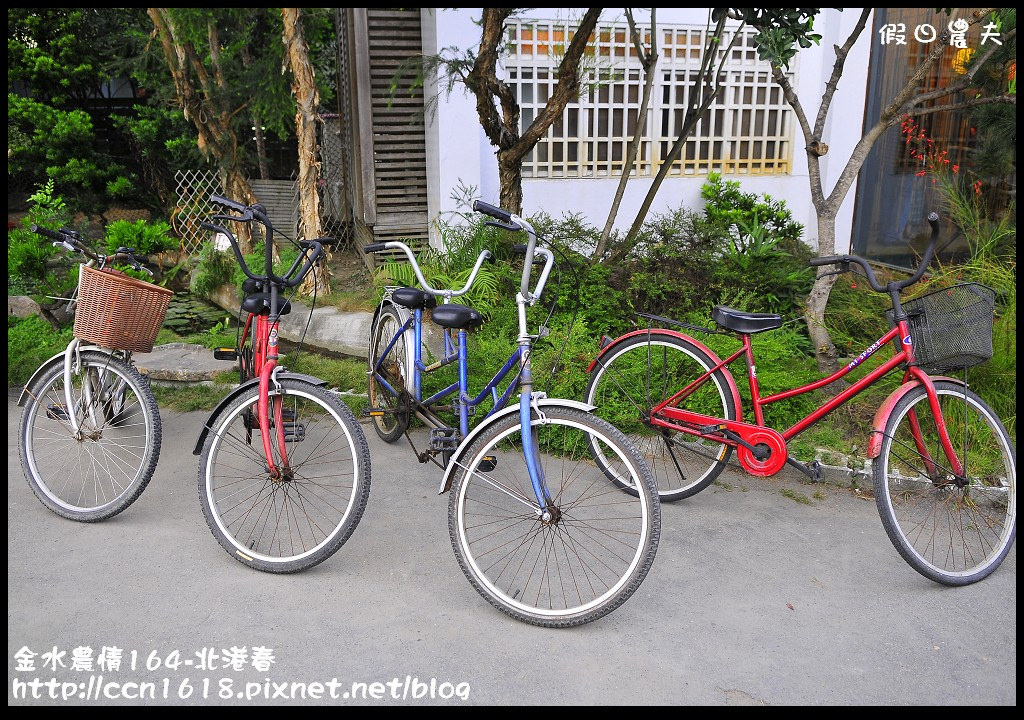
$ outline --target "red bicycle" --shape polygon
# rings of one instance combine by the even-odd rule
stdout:
[[[279,363],[278,347],[280,318],[291,312],[291,302],[282,295],[289,289],[298,286],[323,255],[321,241],[299,241],[301,252],[284,276],[275,275],[272,253],[275,232],[262,204],[246,206],[215,194],[210,200],[239,214],[212,216],[211,221],[259,222],[266,228],[265,274],[255,275],[247,265],[234,235],[222,226],[205,222],[200,227],[226,236],[246,277],[241,310],[248,315],[236,348],[219,348],[214,355],[221,359],[238,359],[241,383],[212,411],[195,445],[194,454],[201,455],[198,479],[203,510],[209,527],[222,546],[234,559],[263,571],[279,573],[302,570],[326,560],[347,541],[363,514],[369,493],[370,459],[365,435],[351,410],[317,377],[286,371]]]
[[[718,305],[711,312],[716,328],[701,328],[654,315],[640,315],[662,324],[736,337],[743,345],[723,360],[704,344],[679,330],[650,327],[629,332],[604,345],[590,367],[585,402],[598,407],[595,413],[622,429],[644,456],[656,476],[661,500],[677,500],[695,495],[718,478],[735,449],[740,467],[755,476],[772,476],[788,464],[818,481],[824,477],[819,463],[801,463],[788,455],[787,442],[890,372],[903,372],[903,383],[878,407],[868,445],[877,505],[885,531],[903,558],[922,575],[946,585],[963,585],[981,580],[997,568],[1014,542],[1016,522],[1015,450],[1008,432],[995,412],[961,379],[935,374],[983,362],[992,356],[993,291],[979,284],[962,284],[901,303],[900,292],[921,279],[933,256],[938,236],[938,215],[928,216],[933,232],[920,266],[909,279],[880,284],[867,260],[850,254],[811,259],[811,266],[838,265],[837,275],[859,265],[872,290],[890,295],[892,328],[837,373],[800,387],[762,396],[758,383],[750,335],[781,327],[781,315],[745,312]],[[843,378],[883,346],[893,346],[893,356],[791,427],[779,431],[766,426],[763,412],[766,405],[818,389]],[[738,387],[728,367],[741,358],[745,359],[754,420],[745,422]],[[601,465],[601,448],[592,448]]]

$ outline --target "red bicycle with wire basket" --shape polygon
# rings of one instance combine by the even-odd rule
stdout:
[[[701,328],[658,316],[641,314],[651,322],[736,337],[742,346],[723,360],[704,344],[679,330],[647,326],[604,343],[591,368],[584,401],[599,408],[594,412],[623,430],[652,467],[663,502],[691,497],[709,485],[722,473],[734,450],[741,468],[757,476],[772,476],[789,464],[817,481],[824,479],[820,463],[801,463],[788,455],[787,442],[890,372],[903,372],[903,383],[877,409],[868,444],[876,501],[884,528],[899,553],[920,574],[944,585],[963,585],[982,580],[999,566],[1016,538],[1016,472],[1014,444],[998,415],[961,379],[938,374],[991,359],[995,293],[981,284],[962,284],[901,303],[900,292],[920,280],[933,257],[939,232],[937,213],[928,217],[933,232],[921,263],[910,278],[881,285],[866,259],[851,255],[813,258],[811,266],[838,265],[837,275],[859,266],[872,290],[890,295],[892,328],[837,373],[800,387],[762,396],[750,336],[782,326],[780,315],[745,312],[718,305],[711,312],[716,328]],[[765,406],[839,381],[885,345],[894,348],[894,355],[792,426],[781,431],[765,426]],[[744,358],[753,408],[753,423],[744,419],[739,390],[728,366]],[[595,458],[601,463],[600,448],[594,448]]]
[[[258,222],[265,227],[265,271],[261,276],[249,269],[235,236],[224,226],[205,221],[200,227],[226,237],[246,277],[241,310],[247,317],[235,348],[218,348],[216,358],[238,360],[241,382],[211,413],[192,452],[201,457],[198,475],[199,492],[207,524],[224,549],[238,561],[262,571],[280,573],[300,571],[325,561],[347,541],[363,514],[369,494],[370,456],[364,433],[351,410],[318,378],[285,370],[279,363],[279,319],[293,310],[284,293],[297,287],[324,255],[321,240],[298,241],[299,255],[285,274],[275,275],[273,257],[274,229],[262,204],[247,206],[213,194],[211,201],[237,214],[214,214],[212,222]]]

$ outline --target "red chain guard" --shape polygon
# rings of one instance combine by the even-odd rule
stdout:
[[[742,446],[737,446],[737,458],[746,471],[755,476],[768,476],[776,474],[785,465],[787,457],[786,443],[783,437],[773,429],[751,426],[731,427],[729,428],[737,433],[747,442],[755,446],[762,444],[768,446],[771,450],[771,454],[764,460],[759,460],[754,457],[750,450]]]
[[[674,407],[665,407],[652,420],[652,424],[678,430],[681,425],[673,425],[672,420],[691,429],[695,429],[703,426],[724,426],[754,447],[760,444],[765,445],[772,451],[766,460],[757,460],[750,451],[741,445],[736,445],[738,459],[742,467],[753,476],[770,476],[782,469],[788,456],[785,439],[777,432],[769,428],[737,421],[727,421]],[[713,433],[702,436],[712,439],[721,439]]]

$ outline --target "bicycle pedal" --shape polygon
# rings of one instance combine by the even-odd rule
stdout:
[[[305,438],[305,424],[297,422],[285,422],[283,425],[285,441],[288,442],[302,442]]]
[[[69,422],[69,416],[66,409],[63,405],[52,404],[47,407],[46,413],[47,419],[56,420],[62,422]]]
[[[393,411],[384,408],[368,407],[361,412],[364,417],[381,417]]]
[[[431,450],[438,452],[452,451],[457,448],[460,440],[457,429],[453,428],[435,428],[430,430],[430,440],[429,445]]]
[[[477,465],[476,470],[480,472],[487,473],[493,471],[497,465],[497,458],[493,455],[489,455],[483,457],[479,464]]]
[[[233,361],[238,359],[238,351],[234,348],[220,347],[222,348],[215,348],[213,352],[215,360],[226,360]]]
[[[293,422],[297,419],[297,414],[295,410],[285,408],[287,409],[282,409],[282,420],[287,423],[288,422]]]

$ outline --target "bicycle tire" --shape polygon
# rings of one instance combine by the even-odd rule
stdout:
[[[643,334],[625,340],[597,360],[584,394],[584,402],[596,406],[595,414],[620,429],[642,454],[654,475],[661,501],[676,501],[695,495],[712,483],[726,467],[732,451],[731,446],[711,441],[702,441],[693,435],[649,425],[645,421],[654,406],[667,399],[716,366],[706,352],[686,339],[664,334]],[[716,418],[736,420],[738,411],[724,367],[712,374],[710,380],[685,402],[685,407]],[[634,489],[611,475],[611,480],[628,492]],[[593,450],[599,464],[603,461],[598,447]]]
[[[879,456],[873,460],[873,478],[876,502],[885,531],[901,556],[919,573],[938,583],[956,586],[970,584],[989,576],[1000,564],[1014,542],[1016,525],[1016,493],[1015,450],[1005,427],[992,409],[976,394],[959,383],[934,380],[942,415],[961,463],[966,463],[965,475],[969,485],[960,488],[954,481],[939,443],[925,388],[920,386],[910,390],[895,405],[886,424]],[[911,418],[916,418],[925,445],[938,466],[931,473],[914,439]]]
[[[198,488],[203,512],[210,530],[230,556],[245,565],[270,573],[293,573],[312,567],[331,557],[348,540],[364,513],[370,489],[370,457],[365,435],[350,409],[333,393],[313,383],[294,378],[282,378],[279,389],[271,392],[272,403],[281,402],[286,421],[290,472],[285,479],[271,479],[259,428],[253,426],[259,387],[251,387],[222,410],[210,423],[210,432],[204,445],[198,473]],[[277,447],[277,432],[273,431],[271,446],[276,466],[282,466]]]
[[[466,450],[452,486],[449,507],[449,532],[458,563],[474,588],[497,609],[518,620],[543,627],[573,627],[593,621],[618,608],[637,590],[654,561],[660,535],[661,513],[653,478],[639,454],[613,426],[587,413],[566,407],[544,406],[542,418],[535,413],[530,426],[542,451],[539,462],[552,496],[551,517],[546,521],[536,515],[536,501],[523,456],[519,414],[505,416],[483,431]],[[590,458],[586,440],[599,437],[642,491],[630,496],[616,488]]]
[[[385,303],[378,314],[371,331],[368,359],[368,401],[371,408],[382,410],[384,414],[371,416],[373,426],[378,436],[386,442],[393,443],[403,436],[411,420],[401,407],[401,400],[383,388],[373,372],[381,355],[403,324],[395,307]],[[396,341],[389,353],[389,357],[381,366],[381,372],[390,386],[400,392],[408,390],[409,375],[412,369],[407,366],[409,357],[407,343],[409,331]]]
[[[29,486],[43,505],[61,517],[81,522],[96,522],[108,519],[122,512],[138,499],[152,478],[160,455],[162,429],[159,411],[147,380],[132,366],[104,352],[86,349],[80,352],[78,372],[72,378],[76,417],[80,425],[79,438],[72,434],[64,391],[64,363],[55,364],[27,388],[28,397],[19,423],[19,457]],[[84,402],[84,382],[90,382],[93,408],[87,408]],[[138,445],[138,428],[143,428],[142,444]]]

